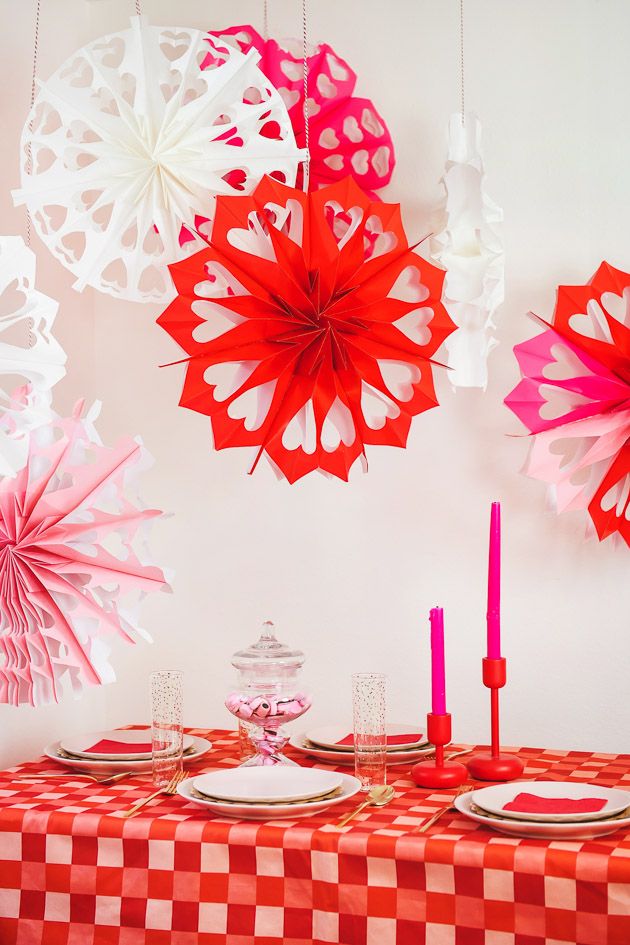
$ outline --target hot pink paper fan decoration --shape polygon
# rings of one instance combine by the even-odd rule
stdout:
[[[390,181],[395,163],[393,142],[387,127],[370,99],[354,96],[357,75],[350,67],[327,43],[313,46],[307,59],[309,100],[310,160],[310,186],[314,189],[351,175],[364,190],[372,191],[384,186]],[[210,34],[236,46],[244,53],[255,47],[261,57],[259,67],[279,92],[287,107],[298,147],[305,147],[302,41],[265,39],[251,25],[241,25]],[[302,186],[300,166],[297,187]]]
[[[31,432],[27,465],[13,478],[0,479],[0,703],[41,705],[59,699],[65,679],[76,692],[86,685],[99,685],[113,680],[108,641],[116,637],[131,643],[137,635],[147,636],[137,625],[137,607],[146,592],[167,587],[163,571],[149,563],[144,532],[149,521],[162,513],[142,507],[128,495],[130,479],[146,465],[147,456],[138,440],[123,438],[112,449],[101,445],[93,425],[98,407],[83,415],[79,404],[72,417],[58,418]]]
[[[559,286],[553,324],[542,321],[549,329],[514,348],[524,378],[504,401],[535,437],[525,472],[552,485],[558,511],[587,508],[600,541],[611,535],[620,535],[630,546],[630,275],[603,262],[587,286]]]

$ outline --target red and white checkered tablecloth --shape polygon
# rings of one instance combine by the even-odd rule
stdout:
[[[130,821],[111,816],[147,792],[147,781],[137,778],[103,788],[68,775],[68,780],[31,783],[14,779],[20,774],[51,769],[53,763],[43,759],[0,774],[0,945],[295,945],[335,943],[353,945],[630,945],[630,834],[622,832],[591,842],[554,842],[509,838],[482,828],[454,812],[446,815],[425,835],[408,834],[450,796],[414,788],[404,767],[389,769],[397,797],[389,806],[367,813],[340,832],[330,825],[357,801],[302,820],[256,823],[216,817],[178,797],[165,797]],[[520,749],[526,764],[524,777],[554,777],[630,788],[630,756]],[[197,771],[238,764],[235,735],[194,729],[192,733],[211,737],[216,750],[192,768]]]

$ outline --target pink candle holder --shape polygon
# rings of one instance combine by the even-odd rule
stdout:
[[[427,735],[430,742],[435,745],[435,761],[426,761],[417,763],[411,770],[411,775],[415,783],[420,787],[443,789],[460,786],[468,778],[466,767],[460,763],[444,760],[444,746],[450,743],[451,737],[451,713],[438,714],[430,713],[427,716]]]
[[[517,778],[522,774],[524,765],[519,758],[513,755],[501,753],[500,748],[499,725],[499,690],[506,685],[506,658],[483,658],[482,663],[482,676],[484,685],[491,690],[491,741],[490,752],[484,752],[473,756],[467,763],[468,772],[475,779],[487,781],[508,781]]]

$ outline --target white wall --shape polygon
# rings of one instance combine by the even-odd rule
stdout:
[[[72,277],[37,242],[40,288],[62,301],[57,333],[69,352],[69,374],[57,390],[57,407],[67,410],[79,395],[104,400],[100,432],[107,442],[124,433],[140,433],[157,461],[146,479],[146,500],[174,513],[153,532],[159,560],[176,570],[173,596],[158,595],[146,604],[143,621],[155,638],[154,646],[116,647],[117,683],[47,709],[0,707],[1,762],[25,759],[62,732],[148,720],[147,675],[151,669],[180,667],[186,672],[186,722],[197,725],[230,724],[222,702],[230,677],[229,654],[255,638],[261,618],[276,619],[282,637],[308,652],[307,677],[315,696],[313,722],[348,713],[350,671],[384,669],[391,677],[391,718],[402,719],[425,713],[428,699],[427,609],[439,601],[446,607],[448,676],[447,692],[457,740],[484,740],[487,730],[487,696],[479,681],[484,632],[486,533],[489,501],[501,497],[504,509],[504,646],[509,659],[509,685],[502,704],[505,742],[615,751],[630,750],[627,550],[583,539],[585,516],[547,513],[544,486],[518,474],[528,447],[502,400],[518,378],[511,346],[533,333],[526,310],[551,315],[556,284],[587,281],[603,258],[621,269],[630,267],[630,112],[624,95],[630,84],[630,4],[621,0],[467,0],[467,103],[483,120],[489,191],[506,212],[507,292],[488,392],[452,392],[443,378],[439,382],[443,406],[415,420],[407,450],[371,449],[369,474],[354,476],[350,485],[312,475],[294,487],[278,482],[264,465],[250,478],[244,452],[211,453],[205,418],[177,407],[182,380],[178,369],[157,369],[174,355],[175,345],[154,323],[158,310],[70,289]],[[322,0],[311,4],[312,38],[327,40],[357,68],[361,94],[371,95],[388,121],[398,147],[398,166],[385,198],[402,202],[409,234],[424,235],[439,197],[448,115],[458,107],[457,0]],[[2,233],[24,232],[23,211],[13,209],[7,190],[17,184],[18,138],[29,100],[34,0],[0,0],[0,86],[2,98]],[[39,74],[46,76],[83,41],[125,26],[132,0],[58,0],[43,4]],[[155,22],[208,28],[261,20],[262,0],[143,0]],[[271,25],[282,36],[299,31],[299,0],[270,0]]]

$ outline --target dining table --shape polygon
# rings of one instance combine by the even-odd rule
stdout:
[[[335,807],[308,817],[263,822],[238,820],[216,815],[176,795],[158,797],[133,818],[118,816],[153,788],[147,773],[102,786],[70,770],[64,778],[36,780],[38,774],[63,769],[45,756],[13,766],[0,773],[0,945],[330,945],[566,945],[630,945],[630,834],[625,830],[591,841],[546,840],[506,836],[478,824],[451,808],[424,833],[413,832],[453,799],[455,791],[430,791],[414,786],[408,764],[388,767],[388,781],[395,789],[394,799],[384,807],[367,809],[341,829],[335,825],[360,800],[360,794]],[[555,779],[630,790],[630,755],[512,747],[524,763],[523,780]],[[193,728],[186,731],[212,740],[212,752],[190,765],[190,775],[240,764],[238,735],[234,732]],[[289,748],[288,755],[303,765],[327,766]]]

